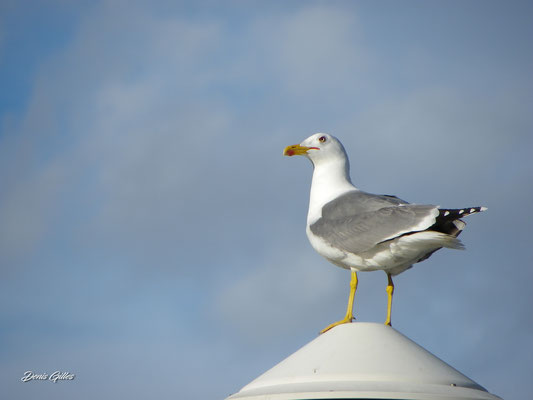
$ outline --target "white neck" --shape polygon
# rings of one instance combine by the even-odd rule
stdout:
[[[321,162],[314,166],[307,221],[310,223],[321,217],[321,210],[324,205],[338,196],[348,191],[357,190],[351,182],[349,174],[349,165],[347,159],[337,159],[326,162]]]

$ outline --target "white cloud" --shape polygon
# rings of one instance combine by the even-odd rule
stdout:
[[[126,12],[121,8],[109,10],[106,6],[86,18],[79,32],[64,52],[48,60],[42,67],[24,118],[4,139],[4,168],[6,196],[1,203],[3,243],[12,250],[30,252],[44,235],[57,235],[57,228],[71,224],[71,212],[88,218],[81,217],[83,224],[75,229],[83,238],[100,241],[105,238],[128,246],[144,241],[147,230],[164,234],[184,211],[180,206],[192,200],[188,194],[205,177],[213,148],[209,147],[227,126],[231,117],[223,105],[195,95],[206,85],[205,78],[214,67],[203,61],[219,40],[219,32],[211,23],[201,24],[169,19],[158,20],[135,9]],[[16,156],[10,154],[18,147]],[[206,66],[197,70],[197,64]]]
[[[222,288],[215,301],[215,310],[224,324],[232,326],[232,330],[248,341],[261,342],[268,338],[283,337],[304,327],[318,332],[322,327],[317,326],[326,316],[327,305],[331,299],[331,295],[342,287],[348,291],[348,281],[344,284],[338,280],[343,274],[333,274],[333,267],[324,262],[307,246],[302,248],[279,245],[272,249],[277,254],[255,260],[249,271],[245,271],[243,277],[236,277],[235,281]],[[350,276],[346,271],[346,280]]]
[[[64,194],[63,187],[68,173],[62,165],[51,164],[31,175],[22,176],[10,184],[5,186],[6,191],[3,196],[0,209],[0,251],[5,261],[4,268],[13,268],[13,258],[25,254],[27,250],[39,244],[41,238],[49,234],[53,226],[53,220],[63,203],[61,199]],[[13,173],[17,171],[11,169],[5,172]]]
[[[290,96],[292,100],[297,100],[301,96],[318,96],[316,103],[329,106],[333,101],[349,94],[353,95],[354,91],[365,83],[361,73],[366,71],[371,60],[370,53],[364,48],[362,33],[356,13],[346,13],[344,9],[331,6],[312,4],[293,13],[280,16],[269,16],[256,20],[251,27],[252,39],[263,52],[262,56],[257,57],[261,60],[261,68],[272,81],[281,96]],[[311,101],[307,97],[306,104]]]

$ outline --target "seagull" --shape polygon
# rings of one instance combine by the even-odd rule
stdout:
[[[299,144],[287,146],[282,153],[286,156],[302,155],[313,163],[313,172],[306,229],[307,236],[313,248],[322,256],[335,265],[351,271],[350,292],[346,314],[343,319],[331,324],[320,332],[323,333],[338,325],[352,322],[354,298],[358,283],[357,272],[383,270],[387,276],[387,313],[385,324],[391,326],[391,311],[394,288],[392,277],[399,274],[431,256],[439,248],[464,249],[463,245],[457,237],[466,225],[460,218],[486,210],[486,207],[474,207],[459,209],[444,209],[434,205],[411,204],[395,196],[370,194],[359,189],[352,184],[349,173],[349,161],[344,147],[336,137],[325,133],[316,133]]]

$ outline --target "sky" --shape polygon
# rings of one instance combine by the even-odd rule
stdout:
[[[352,182],[359,188],[373,193],[393,194],[411,202],[455,208],[486,205],[489,211],[469,217],[461,238],[467,251],[442,250],[397,277],[392,317],[393,327],[503,399],[522,399],[531,395],[533,360],[531,205],[533,201],[533,46],[532,3],[528,1],[457,0],[443,1],[120,1],[4,1],[0,3],[0,382],[7,399],[81,399],[108,398],[223,399],[313,339],[322,328],[344,315],[350,273],[330,264],[313,251],[304,232],[312,167],[306,159],[282,157],[282,149],[316,132],[328,132],[341,139],[350,157]],[[383,323],[386,315],[386,275],[380,271],[360,274],[354,309],[357,320]],[[70,372],[76,379],[57,383],[20,380],[27,370],[37,373]]]

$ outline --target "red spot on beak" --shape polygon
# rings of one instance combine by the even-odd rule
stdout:
[[[295,153],[294,150],[290,149],[286,151],[286,155],[289,156],[294,156]]]

